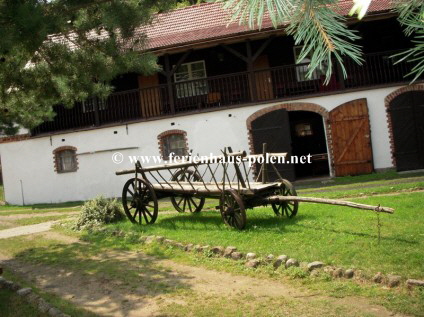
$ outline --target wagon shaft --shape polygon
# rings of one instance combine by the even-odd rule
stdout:
[[[330,199],[317,198],[297,196],[284,196],[274,195],[263,199],[263,203],[280,203],[286,201],[296,201],[303,202],[318,203],[336,205],[345,206],[360,209],[368,210],[372,210],[378,212],[390,213],[390,214],[394,213],[394,209],[387,207],[375,206],[340,200]]]

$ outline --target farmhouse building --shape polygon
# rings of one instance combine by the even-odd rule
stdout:
[[[310,79],[306,77],[309,58],[298,64],[294,63],[302,47],[296,46],[292,37],[286,35],[284,26],[274,29],[267,20],[261,29],[251,29],[230,20],[221,3],[208,3],[189,7],[158,15],[152,25],[141,30],[148,35],[148,49],[156,54],[163,70],[153,75],[125,74],[113,81],[115,91],[105,100],[91,98],[69,110],[57,105],[55,120],[42,124],[28,133],[0,139],[0,150],[6,201],[13,204],[72,201],[89,199],[99,194],[111,197],[118,196],[126,179],[115,175],[115,170],[132,167],[128,155],[160,156],[165,159],[172,152],[183,156],[190,150],[199,155],[219,154],[225,146],[254,153],[262,152],[262,143],[267,142],[269,152],[288,152],[290,156],[312,154],[312,163],[305,165],[283,165],[279,167],[287,179],[294,180],[310,177],[356,175],[391,168],[401,171],[424,168],[424,84],[408,85],[410,79],[404,77],[412,67],[410,63],[402,62],[394,65],[390,56],[411,46],[390,7],[390,1],[373,1],[367,15],[362,21],[348,20],[349,27],[360,32],[365,62],[360,66],[349,60],[345,64],[348,77],[344,78],[338,65],[328,84],[324,84],[324,69],[317,70]],[[352,5],[352,1],[340,0],[340,9],[346,16]],[[112,155],[119,152],[125,158],[121,164],[113,162]]]

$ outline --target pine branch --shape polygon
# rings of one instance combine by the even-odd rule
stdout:
[[[362,63],[362,55],[360,47],[352,42],[360,38],[354,31],[349,30],[345,22],[345,18],[336,12],[335,0],[229,0],[224,3],[224,8],[231,11],[232,15],[232,20],[239,20],[239,23],[244,23],[248,24],[250,28],[261,27],[264,19],[269,17],[274,27],[288,24],[287,33],[293,36],[297,45],[303,44],[303,48],[296,62],[299,63],[306,58],[310,59],[309,70],[308,68],[307,78],[311,78],[317,70],[321,70],[325,69],[326,78],[325,83],[329,82],[333,69],[333,57],[340,65],[343,73],[346,78],[346,71],[344,65],[344,57],[348,57],[358,64]]]

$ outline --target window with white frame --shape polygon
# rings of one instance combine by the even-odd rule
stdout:
[[[99,110],[105,110],[106,108],[106,103],[105,99],[100,98],[96,97],[91,97],[82,102],[82,105],[83,113],[94,112],[97,105],[98,109]]]
[[[323,67],[319,69],[315,69],[311,77],[312,78],[307,78],[307,74],[309,70],[309,64],[311,60],[309,56],[307,56],[298,63],[296,64],[301,64],[303,65],[296,66],[296,78],[298,82],[319,79],[321,75],[325,73],[325,71],[324,67]],[[294,52],[295,61],[296,63],[298,59],[301,54],[301,49],[302,51],[303,46],[296,46],[293,48]]]
[[[205,62],[202,60],[193,62],[181,64],[177,69],[174,74],[174,80],[176,84],[176,90],[177,98],[182,98],[196,96],[200,95],[204,95],[208,93],[207,84],[207,80],[198,80],[201,79],[206,78]]]

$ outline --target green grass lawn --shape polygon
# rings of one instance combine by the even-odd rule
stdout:
[[[160,214],[155,224],[150,226],[139,226],[126,222],[110,225],[126,231],[134,231],[149,235],[161,235],[180,242],[207,245],[236,246],[241,252],[254,252],[264,256],[271,254],[277,255],[286,254],[301,261],[312,261],[319,260],[329,264],[363,269],[371,274],[376,272],[391,273],[413,278],[424,278],[423,256],[424,252],[424,193],[418,192],[392,196],[371,197],[364,199],[354,199],[354,201],[375,205],[379,204],[395,208],[395,214],[380,214],[380,220],[382,224],[380,245],[378,242],[377,215],[373,212],[335,206],[301,203],[298,215],[291,219],[275,217],[270,206],[247,211],[247,227],[242,232],[225,227],[218,212],[204,212],[197,214]]]

